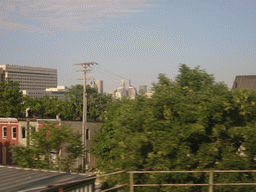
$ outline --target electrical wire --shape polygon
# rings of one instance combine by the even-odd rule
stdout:
[[[115,73],[106,69],[107,68],[101,67],[98,66],[97,69],[101,69],[99,70],[104,71],[105,75],[107,73],[113,77],[119,77],[126,80],[130,80],[132,78],[127,78],[123,76],[118,75]],[[137,79],[135,79],[133,78],[133,81],[140,83],[143,82],[145,82]],[[151,75],[150,77],[147,73],[147,76],[149,76],[149,78],[154,79]]]

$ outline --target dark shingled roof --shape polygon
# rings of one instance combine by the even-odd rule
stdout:
[[[239,75],[235,78],[232,89],[236,88],[241,89],[248,88],[246,89],[251,89],[255,90],[256,88],[256,75]]]
[[[90,181],[83,181],[83,183],[89,182],[94,183],[95,178],[88,179],[95,176],[95,174],[85,174],[68,172],[64,172],[48,170],[31,169],[27,168],[21,168],[10,166],[6,166],[0,165],[0,191],[8,192],[27,191],[33,192],[36,191],[45,191],[46,189],[50,191],[56,191],[56,185],[62,185],[60,186],[70,185],[70,183],[75,184],[73,183],[81,184],[81,180],[87,179]]]

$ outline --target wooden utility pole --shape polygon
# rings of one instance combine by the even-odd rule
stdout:
[[[86,72],[91,70],[86,68],[91,65],[98,64],[95,62],[85,62],[83,63],[76,63],[73,65],[83,65],[83,70],[76,70],[83,72],[83,79],[79,79],[79,80],[83,80],[83,127],[82,131],[83,139],[84,149],[83,162],[83,166],[84,170],[86,170],[87,156],[87,151],[86,153],[87,147],[86,139],[87,121],[87,101],[86,84],[86,80],[95,80],[92,78],[86,78]]]

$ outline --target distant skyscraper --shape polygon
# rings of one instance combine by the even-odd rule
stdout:
[[[125,82],[122,78],[121,83],[121,87],[125,88]]]
[[[137,92],[136,88],[131,85],[131,80],[129,80],[129,88],[128,86],[127,91],[128,97],[129,97],[133,99],[137,96]]]
[[[97,86],[98,90],[98,94],[99,93],[103,94],[103,81],[101,80],[96,80],[94,81]]]
[[[115,88],[114,94],[116,95],[113,95],[117,98],[121,98],[123,96],[127,96],[127,91],[125,85],[125,81],[123,80],[121,80],[121,87],[120,87],[116,89]]]
[[[139,93],[143,93],[143,94],[147,93],[147,85],[139,85]]]
[[[95,82],[96,81],[91,80],[93,81],[90,81],[89,85],[90,87],[98,90],[98,88]]]

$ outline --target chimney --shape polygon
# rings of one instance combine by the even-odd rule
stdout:
[[[59,112],[56,116],[56,120],[59,121],[60,121],[61,112],[60,114]]]
[[[26,111],[26,117],[29,117],[29,114],[30,108],[27,108]]]

